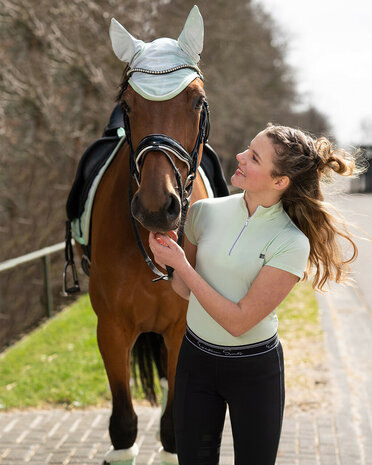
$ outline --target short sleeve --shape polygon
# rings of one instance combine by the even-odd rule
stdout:
[[[303,274],[306,269],[310,250],[310,246],[308,238],[299,231],[295,238],[294,236],[289,234],[286,240],[280,242],[279,244],[272,244],[271,249],[275,245],[275,249],[272,253],[268,253],[268,258],[265,264],[276,268],[284,270],[302,278]]]
[[[201,234],[201,226],[200,224],[201,212],[203,204],[202,201],[198,201],[190,206],[184,227],[184,231],[188,239],[192,244],[197,245],[199,238]]]

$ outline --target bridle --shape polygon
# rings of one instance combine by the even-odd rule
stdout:
[[[198,134],[191,154],[176,140],[166,135],[160,134],[152,134],[145,137],[140,141],[135,151],[132,144],[129,118],[127,112],[123,109],[124,126],[126,138],[130,151],[130,172],[131,178],[129,184],[129,212],[132,225],[138,245],[146,263],[150,268],[158,277],[152,280],[155,282],[161,280],[172,280],[173,268],[167,266],[167,274],[162,273],[154,264],[148,255],[144,247],[138,230],[136,221],[131,210],[131,205],[133,197],[132,185],[131,181],[133,177],[139,187],[141,180],[141,172],[146,156],[151,152],[159,152],[167,158],[173,168],[181,201],[181,216],[180,225],[178,229],[178,244],[180,245],[182,241],[183,231],[195,177],[198,165],[198,156],[201,144],[207,142],[210,128],[208,103],[205,100],[202,105]],[[198,67],[185,65],[180,66],[162,71],[154,71],[141,68],[133,68],[128,71],[129,76],[134,72],[143,72],[149,74],[167,74],[185,68],[189,68],[194,69],[203,81],[203,77]],[[170,155],[173,155],[187,165],[187,175],[183,186],[181,174]]]

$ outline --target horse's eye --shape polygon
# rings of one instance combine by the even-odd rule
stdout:
[[[124,112],[125,111],[126,113],[130,113],[131,110],[129,106],[125,100],[124,99],[121,103],[121,106]]]
[[[197,97],[194,105],[195,109],[200,109],[202,106],[205,99],[205,97],[204,96],[200,96],[198,97]]]

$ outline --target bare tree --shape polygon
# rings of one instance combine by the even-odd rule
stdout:
[[[116,16],[132,31],[145,39],[151,38],[151,27],[158,2],[152,1],[150,7],[146,1],[128,0],[124,3],[117,0],[107,0],[82,2],[78,0],[63,2],[44,0],[0,0],[0,35],[1,39],[0,58],[0,162],[0,261],[26,253],[63,240],[66,197],[71,186],[79,158],[86,147],[101,135],[113,106],[123,66],[113,54],[108,34],[108,28],[111,17]],[[0,347],[21,330],[29,326],[45,312],[39,302],[43,300],[41,271],[36,264],[1,274],[0,297]],[[64,262],[62,258],[53,260],[55,297],[57,300],[61,284],[61,270]]]

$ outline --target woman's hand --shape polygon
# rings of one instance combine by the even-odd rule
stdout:
[[[177,235],[174,231],[170,231],[168,234],[156,233],[150,232],[149,237],[149,245],[152,252],[153,252],[155,261],[162,267],[165,268],[166,265],[170,266],[175,269],[176,269],[184,263],[187,262],[183,249],[177,244]]]

